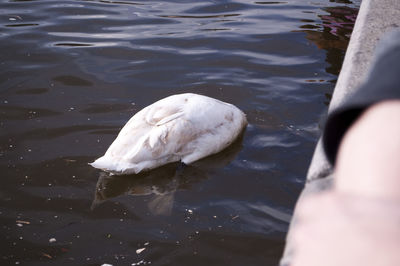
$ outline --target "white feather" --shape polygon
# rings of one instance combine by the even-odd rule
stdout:
[[[115,140],[110,146],[104,155],[92,163],[92,166],[114,174],[125,174],[138,173],[144,170],[152,169],[168,163],[179,161],[188,164],[212,154],[219,152],[231,144],[239,135],[247,124],[246,115],[236,107],[230,104],[208,97],[195,94],[188,93],[184,94],[173,95],[158,101],[135,114],[122,129]]]

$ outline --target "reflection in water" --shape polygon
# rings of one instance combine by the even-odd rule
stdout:
[[[337,76],[339,74],[347,47],[358,12],[358,8],[355,8],[347,6],[339,6],[335,7],[329,7],[322,9],[329,14],[319,16],[322,21],[321,25],[316,25],[313,20],[302,20],[309,23],[301,26],[302,30],[301,31],[306,33],[306,38],[316,44],[318,48],[326,50],[326,57],[325,61],[330,64],[326,68],[326,72]],[[325,93],[326,98],[325,105],[329,105],[330,101],[332,97],[332,93]],[[306,82],[317,82],[318,80],[310,79]],[[332,80],[334,84],[337,80]]]
[[[116,176],[101,172],[98,180],[96,186],[94,198],[92,205],[92,210],[99,206],[103,202],[121,195],[142,196],[152,196],[152,199],[147,204],[150,212],[155,215],[170,215],[173,209],[174,195],[176,191],[189,189],[194,184],[208,178],[208,174],[215,169],[221,168],[233,161],[242,147],[243,134],[230,146],[222,152],[208,157],[189,165],[183,165],[180,163],[172,163],[153,170],[134,175]]]
[[[323,49],[327,51],[326,60],[331,66],[326,68],[327,72],[335,75],[339,74],[340,69],[353,27],[358,13],[358,9],[347,6],[340,6],[336,7],[329,7],[322,9],[329,14],[325,15],[319,15],[322,21],[322,32],[319,26],[316,26],[314,23],[301,26],[303,32],[307,33],[307,39],[315,43],[318,48]],[[313,21],[304,21],[308,23]]]
[[[330,31],[328,32],[340,39],[342,35],[343,37],[349,39],[358,13],[358,9],[353,8],[345,6],[339,7],[330,7],[323,9],[330,14],[328,15],[322,15],[321,18],[322,19],[324,28]]]
[[[151,200],[148,203],[149,210],[152,214],[159,215],[170,215],[172,210],[175,192],[180,188],[184,188],[186,186],[190,186],[191,183],[197,182],[206,177],[206,175],[200,170],[191,166],[186,166],[179,169],[176,164],[169,164],[169,165],[141,174],[126,176],[113,176],[103,172],[101,172],[97,183],[94,200],[92,206],[92,210],[98,206],[103,202],[107,200],[121,195],[144,196],[153,196]]]

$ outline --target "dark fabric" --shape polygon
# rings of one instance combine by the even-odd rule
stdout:
[[[358,117],[369,107],[374,104],[385,100],[396,99],[400,99],[400,37],[396,42],[380,54],[372,67],[369,77],[365,83],[338,108],[330,113],[328,117],[323,135],[323,145],[328,159],[334,166],[339,146],[344,135],[347,130]],[[400,116],[399,121],[400,124]]]

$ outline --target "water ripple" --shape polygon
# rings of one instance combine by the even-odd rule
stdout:
[[[243,231],[248,232],[254,232],[264,234],[269,233],[274,230],[284,232],[287,228],[288,224],[291,219],[291,215],[285,211],[274,208],[264,203],[259,202],[253,203],[247,202],[224,200],[216,202],[212,202],[212,206],[220,206],[224,208],[227,213],[233,213],[239,217],[241,221],[240,225]]]
[[[20,23],[16,24],[9,24],[3,25],[6,27],[28,27],[39,26],[39,24],[35,23]]]
[[[301,144],[297,140],[296,142],[290,141],[291,140],[287,137],[279,135],[271,136],[273,135],[256,135],[251,141],[251,142],[253,146],[258,148],[273,147],[292,148],[297,146]]]
[[[226,1],[68,0],[5,0],[0,3],[0,153],[2,210],[1,229],[9,243],[18,243],[11,249],[6,249],[0,264],[39,264],[51,256],[56,265],[79,264],[131,264],[137,262],[135,249],[149,243],[143,255],[149,255],[154,265],[191,265],[196,264],[219,265],[276,265],[281,255],[291,209],[304,182],[305,171],[319,134],[318,122],[330,98],[347,42],[354,12],[349,1],[296,0],[284,1],[230,0]],[[98,190],[99,171],[86,164],[104,153],[131,116],[146,106],[166,96],[186,92],[199,93],[234,104],[246,113],[249,123],[242,139],[224,151],[176,172],[177,164],[141,176],[120,177],[104,184],[102,196],[111,196],[97,208],[90,210],[91,200]],[[32,226],[15,227],[15,220],[31,221]],[[132,250],[124,261],[116,259],[115,254]],[[145,191],[168,193],[167,197],[154,197]],[[163,203],[169,216],[157,217],[163,205],[157,203]],[[95,250],[84,248],[93,244],[93,239],[98,243]],[[56,238],[58,245],[48,243],[49,238]]]

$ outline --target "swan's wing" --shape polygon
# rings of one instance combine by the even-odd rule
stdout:
[[[167,138],[172,127],[174,123],[177,123],[177,120],[183,116],[184,116],[184,111],[180,107],[172,105],[158,105],[156,104],[149,109],[145,116],[145,121],[150,127],[147,136],[148,137],[143,140],[148,142],[150,148],[154,149],[158,145],[163,145],[167,144]]]
[[[156,123],[156,126],[160,126],[171,121],[180,117],[184,115],[184,112],[183,111],[179,111],[179,112],[174,113],[161,119],[161,120]]]
[[[166,144],[166,139],[168,135],[168,127],[164,126],[156,126],[149,132],[147,140],[150,147],[151,148],[153,148],[160,142],[164,144]]]
[[[144,118],[147,124],[155,126],[158,126],[166,123],[179,117],[183,115],[184,113],[180,107],[178,106],[173,105],[169,104],[167,105],[155,104],[151,106],[150,107],[146,113]]]
[[[133,158],[135,157],[138,160],[143,160],[150,159],[152,160],[172,154],[176,149],[179,136],[174,136],[176,129],[182,128],[181,124],[185,123],[183,118],[184,112],[176,108],[169,109],[167,108],[157,108],[156,112],[149,110],[145,117],[148,126],[148,130],[144,135],[140,137],[131,151],[128,157]],[[166,115],[167,116],[162,116],[161,114]]]

